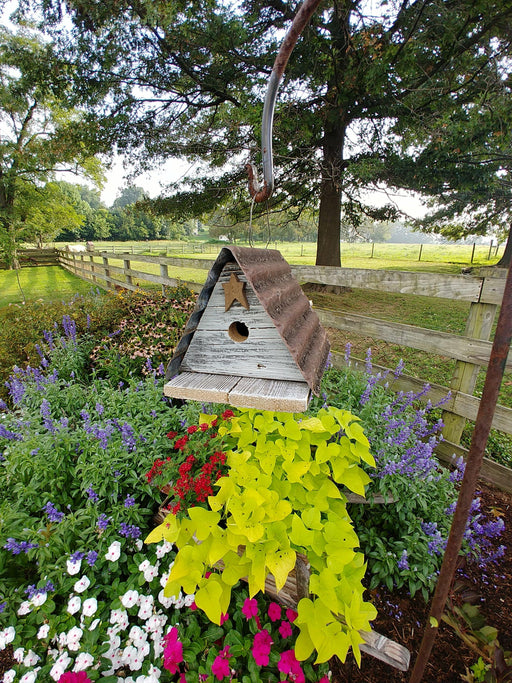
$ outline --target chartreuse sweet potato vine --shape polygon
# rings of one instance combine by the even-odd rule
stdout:
[[[311,566],[309,589],[311,597],[300,601],[296,623],[300,629],[295,648],[296,657],[303,661],[316,649],[318,662],[325,662],[335,654],[344,662],[350,646],[359,662],[360,631],[369,631],[376,612],[372,605],[363,601],[362,578],[366,568],[363,555],[355,550],[359,544],[346,509],[346,500],[340,486],[362,495],[370,477],[358,466],[361,460],[371,465],[375,464],[358,418],[347,411],[331,407],[320,411],[316,417],[306,418],[285,413],[244,411],[221,428],[234,446],[226,455],[230,474],[217,481],[218,493],[208,499],[209,509],[194,507],[188,509],[188,516],[180,519],[171,514],[146,539],[147,544],[165,539],[177,545],[178,552],[164,592],[169,596],[195,592],[195,602],[215,624],[220,624],[221,615],[228,612],[232,588],[243,576],[248,578],[250,597],[264,590],[267,573],[273,574],[278,591],[283,587],[296,562],[296,552],[305,553]],[[209,574],[222,559],[223,567]]]

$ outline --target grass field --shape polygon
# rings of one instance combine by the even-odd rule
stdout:
[[[59,266],[24,268],[18,271],[0,271],[0,309],[13,304],[22,304],[24,299],[28,302],[40,299],[51,301],[68,298],[77,293],[85,293],[91,290],[91,284],[84,281],[68,272]]]

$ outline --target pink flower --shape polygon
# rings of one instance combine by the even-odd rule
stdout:
[[[291,625],[289,621],[285,621],[283,620],[278,630],[282,637],[285,638],[290,637],[292,634],[292,629]]]
[[[246,598],[242,608],[242,612],[248,621],[251,617],[257,617],[258,613],[258,609],[257,600],[253,599]]]
[[[227,613],[225,614],[221,614],[220,625],[223,625],[229,618],[229,614]]]
[[[178,629],[174,626],[164,637],[165,646],[163,654],[164,662],[164,667],[172,674],[177,673],[179,664],[183,661],[183,645],[178,639]]]
[[[291,609],[287,609],[286,612],[286,616],[288,620],[292,623],[294,622],[298,615],[299,614],[295,611]]]
[[[190,609],[193,611],[197,610],[197,606],[194,600],[190,605]]]
[[[229,646],[226,646],[219,654],[215,659],[212,665],[212,673],[219,681],[226,677],[230,675],[229,660]]]
[[[269,606],[268,611],[268,615],[271,621],[274,622],[280,619],[281,617],[281,607],[278,603],[274,602],[272,602]]]
[[[58,683],[92,683],[91,678],[90,680],[85,671],[81,671],[77,672],[66,672],[59,678]]]
[[[287,650],[282,653],[278,665],[278,670],[290,676],[292,681],[296,683],[305,683],[305,677],[303,672],[293,650]]]
[[[256,663],[259,666],[265,666],[269,664],[269,656],[273,642],[269,632],[265,629],[255,634],[252,650],[251,650]]]
[[[320,679],[319,683],[330,683],[328,676],[324,676]]]
[[[179,680],[179,683],[186,683],[186,678],[185,673],[181,673]]]

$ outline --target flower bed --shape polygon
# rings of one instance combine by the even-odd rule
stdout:
[[[187,558],[187,522],[208,512],[206,546],[213,533],[212,514],[236,517],[249,530],[240,505],[252,501],[245,511],[270,517],[293,492],[295,511],[271,522],[266,542],[290,543],[290,550],[307,549],[315,523],[304,509],[318,510],[323,524],[329,521],[326,492],[315,496],[321,487],[302,485],[327,470],[361,490],[335,462],[346,445],[346,428],[359,423],[351,418],[342,428],[328,421],[341,411],[359,415],[377,462],[376,471],[367,457],[367,492],[391,492],[399,504],[348,506],[369,567],[371,585],[389,582],[428,594],[434,582],[449,520],[445,512],[456,496],[456,476],[439,467],[432,455],[432,438],[437,432],[434,407],[424,412],[416,407],[414,396],[395,397],[367,376],[329,371],[324,379],[325,401],[335,407],[321,413],[323,400],[312,405],[310,415],[300,418],[237,413],[215,425],[199,405],[172,408],[162,397],[162,377],[145,362],[145,376],[134,367],[122,380],[100,361],[92,371],[89,352],[96,340],[78,336],[70,318],[41,343],[41,367],[19,370],[9,379],[10,407],[0,405],[1,482],[3,494],[0,510],[0,651],[14,653],[3,681],[101,680],[130,682],[239,680],[244,681],[325,680],[330,664],[313,665],[317,655],[308,655],[304,633],[305,613],[292,620],[282,607],[279,619],[271,599],[231,577],[230,596],[217,620],[204,600],[229,576],[220,572],[209,574]],[[153,526],[152,518],[161,501],[159,492],[145,477],[157,460],[165,460],[170,454],[183,456],[174,465],[180,509],[172,517],[185,533],[178,543],[179,563],[188,570],[191,590],[176,590],[165,596],[164,586],[176,580],[175,549],[166,541],[143,546],[142,542]],[[476,506],[464,549],[469,557],[478,555],[500,530],[500,519],[485,521]],[[178,471],[184,463],[196,467],[194,482],[212,456],[201,440],[211,430],[217,432],[210,449],[227,455],[213,464],[222,475],[214,486],[215,471],[208,472],[211,496],[204,480],[198,489],[184,475],[192,477],[191,470]],[[266,499],[264,480],[277,467],[278,504]],[[280,586],[291,565],[287,552],[274,566]],[[231,510],[222,481],[230,478],[239,491]],[[264,504],[255,504],[248,491],[255,485]],[[321,574],[323,550],[314,556],[314,570]],[[345,503],[333,493],[334,511],[339,516]],[[298,443],[289,459],[286,439]],[[198,443],[199,458],[185,446]],[[205,607],[218,623],[213,623],[197,605]],[[187,432],[183,450],[175,445]],[[260,574],[256,573],[253,585],[261,587]],[[238,561],[228,553],[228,568]],[[324,579],[317,587],[320,592],[328,585]],[[311,460],[311,439],[317,455]],[[220,416],[224,408],[211,407]],[[318,636],[309,634],[314,646]]]

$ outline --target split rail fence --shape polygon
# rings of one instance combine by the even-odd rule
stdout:
[[[450,275],[396,271],[386,271],[310,266],[292,266],[292,271],[299,281],[404,294],[417,295],[469,302],[470,306],[464,336],[457,335],[350,313],[316,309],[322,323],[327,328],[343,331],[454,359],[457,364],[448,386],[432,384],[428,397],[433,402],[441,401],[450,390],[451,396],[443,406],[444,440],[438,447],[437,454],[443,461],[452,462],[454,458],[467,455],[467,450],[459,444],[466,420],[475,421],[479,406],[479,399],[473,395],[479,370],[487,366],[492,346],[490,338],[497,310],[502,300],[506,272],[502,269],[481,269],[478,275]],[[148,283],[166,288],[182,284],[197,292],[203,288],[201,283],[187,281],[179,277],[180,269],[209,270],[214,262],[209,259],[196,259],[114,253],[103,251],[92,251],[76,254],[59,251],[59,262],[67,270],[106,289],[122,288],[134,291]],[[488,459],[484,459],[481,476],[506,491],[512,492],[512,470]],[[512,435],[512,409],[498,404],[491,427]],[[417,391],[424,386],[424,381],[403,375],[392,384],[395,391]],[[333,364],[341,368],[344,364],[344,354],[333,353]],[[512,359],[510,354],[506,364],[506,371],[512,371]],[[374,366],[377,371],[387,369]]]

